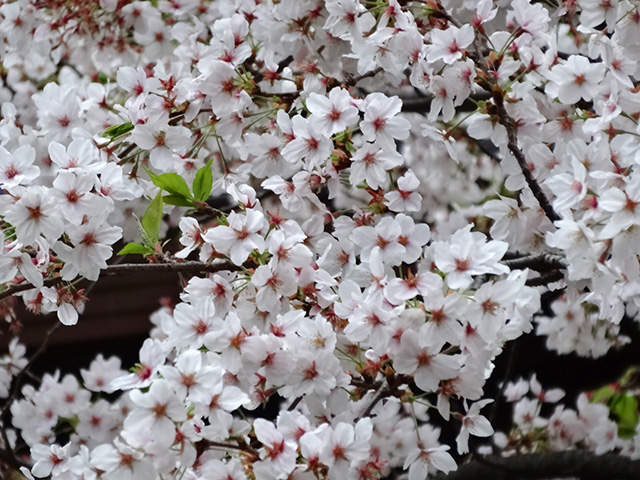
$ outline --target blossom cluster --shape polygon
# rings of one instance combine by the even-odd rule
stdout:
[[[523,452],[549,449],[559,451],[574,449],[585,446],[600,454],[620,449],[633,458],[640,458],[640,453],[638,449],[640,433],[635,427],[633,418],[637,416],[637,401],[638,389],[632,380],[636,370],[631,368],[620,381],[593,392],[582,392],[577,400],[577,410],[557,404],[549,417],[542,414],[544,408],[557,403],[565,396],[565,392],[558,388],[543,390],[535,375],[529,381],[522,379],[508,384],[504,391],[506,400],[514,404],[513,413],[514,427],[508,436],[499,432],[494,439],[496,446],[506,453]]]
[[[55,313],[66,327],[79,322],[87,294],[81,287],[118,267],[114,253],[142,256],[152,264],[192,273],[176,305],[166,305],[153,315],[154,329],[140,350],[140,362],[128,373],[116,358],[97,357],[80,378],[54,373],[10,396],[4,448],[28,454],[23,474],[58,479],[372,479],[405,470],[410,480],[458,468],[432,417],[437,415],[456,432],[457,455],[470,452],[469,436],[490,437],[495,433],[485,413],[492,401],[483,390],[506,343],[535,330],[558,352],[597,357],[627,342],[619,325],[638,317],[640,302],[640,200],[638,64],[640,13],[630,2],[568,2],[557,8],[534,2],[299,0],[18,1],[0,3],[1,117],[0,124],[0,311],[17,330],[16,297],[33,313]],[[577,413],[564,409],[543,424],[550,430],[573,420],[570,440],[558,432],[551,449],[582,448],[638,455],[640,434],[620,442],[608,408],[580,398]],[[539,404],[561,400],[557,392],[543,392],[536,379],[506,388],[518,401],[515,422],[524,437],[541,425]],[[0,392],[26,367],[21,346],[14,340]],[[259,406],[278,404],[277,418],[260,418]],[[551,315],[539,316],[544,292],[552,292]],[[507,453],[514,442],[497,441],[495,447]],[[537,400],[523,398],[530,387]]]

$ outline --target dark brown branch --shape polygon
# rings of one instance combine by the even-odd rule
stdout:
[[[482,71],[485,77],[481,85],[492,93],[492,97],[497,111],[497,118],[499,123],[506,128],[508,140],[507,147],[516,159],[528,185],[534,196],[538,201],[546,216],[553,222],[561,219],[553,208],[527,164],[525,156],[518,144],[516,128],[515,124],[513,120],[506,110],[504,103],[504,98],[502,89],[498,85],[490,71],[484,56],[483,47],[480,43],[477,31],[474,38],[472,51],[468,51],[468,56],[473,60]],[[444,18],[459,28],[461,23],[455,19],[447,12],[443,10],[435,12],[440,18]]]
[[[289,56],[282,60],[278,63],[278,72],[281,72],[286,68],[293,62],[294,58],[291,54]]]
[[[0,300],[11,296],[24,291],[30,290],[35,288],[32,284],[26,283],[21,284],[13,286],[8,288],[0,293]],[[44,279],[44,286],[46,287],[54,285],[60,282],[62,278],[56,277],[52,278]]]
[[[242,268],[228,262],[211,264],[207,264],[195,261],[184,261],[186,262],[173,263],[127,264],[111,265],[101,271],[101,276],[119,276],[133,274],[141,272],[156,272],[160,273],[169,272],[189,273],[210,272],[217,272],[223,270],[229,270],[236,271]],[[0,292],[0,300],[18,293],[35,288],[33,285],[26,283],[20,285],[16,285]],[[44,286],[51,286],[61,281],[60,277],[49,278],[44,281]]]
[[[297,397],[290,405],[287,409],[287,411],[293,411],[300,403],[303,400],[304,396],[304,395]]]
[[[567,264],[565,259],[559,256],[551,254],[541,254],[537,255],[529,255],[518,258],[502,260],[501,262],[511,269],[521,269],[528,268],[537,271],[545,271],[561,269],[567,269]]]
[[[384,71],[382,67],[377,68],[364,74],[356,76],[345,75],[345,80],[344,82],[346,85],[353,86],[357,85],[362,79],[373,77],[380,73]]]
[[[528,185],[534,196],[538,201],[546,216],[553,222],[561,219],[553,208],[537,180],[533,175],[527,164],[527,161],[523,152],[519,147],[517,137],[516,128],[512,118],[509,115],[504,106],[504,98],[501,92],[493,95],[494,102],[497,110],[499,123],[504,126],[507,132],[508,140],[507,146],[509,150],[515,157]]]
[[[259,460],[260,456],[258,451],[254,448],[249,445],[243,440],[238,440],[238,444],[236,445],[229,443],[212,441],[204,439],[197,443],[197,447],[206,449],[209,448],[214,448],[239,451],[246,454],[251,456],[251,461],[255,461]]]
[[[361,379],[351,378],[351,384],[365,391],[374,390],[374,397],[363,411],[358,418],[365,418],[369,416],[377,404],[382,400],[389,397],[401,398],[406,392],[398,387],[404,385],[408,385],[410,389],[412,384],[415,386],[412,376],[394,373],[385,377],[384,381],[375,381],[365,378]],[[387,385],[384,385],[385,381]]]
[[[156,272],[160,273],[169,272],[192,273],[208,272],[210,273],[225,270],[229,270],[236,271],[242,268],[229,262],[225,262],[212,264],[207,264],[196,261],[185,261],[177,263],[160,263],[138,264],[129,264],[111,265],[101,272],[101,276],[118,276],[127,275],[132,273],[145,272]]]
[[[592,478],[626,480],[637,480],[640,476],[640,460],[631,460],[630,458],[615,454],[596,455],[592,452],[584,451],[566,451],[558,452],[526,454],[509,457],[490,456],[477,458],[466,464],[459,466],[458,470],[447,475],[440,474],[430,477],[436,480],[505,480],[522,479],[532,480],[536,479],[585,477]]]
[[[392,395],[392,389],[385,387],[375,392],[373,400],[372,400],[359,417],[360,418],[364,418],[369,417],[371,413],[377,404],[383,399]]]
[[[424,114],[428,114],[434,97],[430,94],[426,94],[421,96],[401,97],[402,102],[402,111],[406,113],[409,112],[414,112]],[[469,97],[457,108],[457,112],[472,112],[477,109],[477,105],[475,102],[490,100],[490,96],[485,92],[479,92]]]

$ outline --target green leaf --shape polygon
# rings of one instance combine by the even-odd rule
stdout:
[[[590,400],[593,403],[606,403],[614,394],[615,396],[615,392],[609,385],[605,385],[607,386],[602,387],[594,392],[593,393]]]
[[[181,196],[175,195],[167,195],[163,197],[164,204],[174,205],[178,206],[191,207],[193,206],[193,202]]]
[[[109,77],[103,72],[99,72],[97,76],[98,81],[103,85],[108,83],[109,79]]]
[[[211,169],[211,160],[206,165],[199,169],[196,175],[192,185],[194,197],[198,200],[204,202],[207,200],[211,193],[213,181]]]
[[[154,184],[172,195],[181,197],[187,199],[191,199],[193,198],[186,182],[181,176],[175,173],[168,173],[157,175],[147,169],[150,178]]]
[[[162,210],[163,202],[161,192],[159,192],[147,208],[141,220],[141,225],[145,238],[145,245],[155,250],[155,246],[158,242],[160,224],[163,214]]]
[[[617,419],[617,423],[619,428],[619,435],[624,438],[625,436],[630,434],[631,438],[635,434],[635,430],[638,423],[638,399],[634,396],[626,394],[620,394],[612,399],[610,410]]]
[[[106,129],[103,133],[103,137],[115,138],[125,134],[133,130],[134,126],[131,122],[125,122],[125,123],[117,125],[112,126]]]
[[[118,253],[118,255],[135,254],[141,254],[145,255],[155,253],[150,248],[139,243],[135,242],[130,242],[121,249]]]
[[[356,151],[357,151],[357,149],[351,141],[345,141],[345,143],[344,145],[346,150],[352,153]]]

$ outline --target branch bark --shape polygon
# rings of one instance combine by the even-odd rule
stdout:
[[[189,273],[212,272],[216,272],[224,270],[229,270],[236,271],[242,268],[229,262],[211,264],[207,264],[195,261],[186,261],[177,263],[123,264],[118,264],[110,265],[105,269],[101,271],[101,276],[120,276],[144,272],[156,272],[160,273],[169,272]],[[36,288],[31,284],[26,283],[13,286],[1,292],[0,293],[0,300],[21,292]],[[51,286],[62,281],[60,277],[47,278],[44,282],[44,286]]]
[[[467,53],[474,61],[484,74],[485,78],[482,86],[490,92],[497,111],[497,120],[507,131],[508,142],[507,147],[516,159],[528,185],[534,196],[538,201],[546,216],[553,222],[561,219],[555,211],[527,164],[526,158],[518,143],[516,126],[513,120],[506,110],[504,103],[504,96],[500,87],[495,80],[490,71],[483,52],[483,45],[480,44],[478,33],[476,31],[472,45],[473,50]],[[447,12],[443,10],[436,12],[437,16],[445,19],[460,28],[461,24]]]
[[[504,126],[507,132],[508,140],[507,146],[509,150],[515,157],[528,185],[534,196],[538,201],[546,216],[553,222],[560,220],[560,216],[556,213],[537,180],[533,175],[527,164],[526,158],[523,152],[519,147],[518,142],[515,124],[505,108],[503,95],[500,92],[493,95],[494,102],[497,110],[499,123]]]
[[[537,277],[528,279],[525,284],[528,286],[545,286],[551,283],[559,281],[564,278],[564,274],[559,271],[551,271],[553,272],[544,273]]]
[[[478,457],[466,464],[460,466],[458,470],[447,475],[439,474],[431,477],[435,480],[509,480],[520,479],[527,480],[557,478],[597,478],[611,480],[635,480],[640,478],[640,460],[633,460],[627,457],[612,453],[599,456],[592,452],[586,451],[565,451],[559,452],[524,454],[508,457],[490,456]]]
[[[545,271],[561,269],[566,269],[568,265],[565,259],[561,256],[550,254],[541,254],[537,255],[527,255],[519,258],[507,259],[500,261],[511,269],[520,269],[529,268],[538,271]]]

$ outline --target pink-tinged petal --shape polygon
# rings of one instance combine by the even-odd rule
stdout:
[[[59,319],[63,325],[67,326],[71,326],[77,324],[78,320],[78,313],[72,305],[68,303],[62,303],[59,307],[57,314]]]
[[[66,165],[68,160],[68,156],[66,150],[64,146],[57,142],[50,142],[48,149],[49,156],[54,163],[60,166]]]
[[[395,117],[388,120],[387,123],[386,128],[390,135],[397,139],[402,140],[407,139],[410,134],[411,124],[408,120],[399,117]]]
[[[422,480],[426,479],[429,472],[428,465],[427,463],[421,460],[417,460],[410,464],[408,476],[408,480]],[[405,461],[405,470],[408,465]]]
[[[611,188],[603,193],[598,199],[598,203],[599,207],[606,211],[615,212],[623,209],[627,201],[626,196],[624,192],[617,188]]]
[[[444,446],[430,451],[430,456],[431,462],[435,468],[447,474],[451,471],[457,470],[457,465],[454,459],[449,453],[445,451],[445,447],[448,451],[448,447]]]
[[[134,142],[142,149],[147,150],[151,150],[157,145],[157,141],[155,137],[155,132],[154,127],[146,124],[136,125],[131,133],[131,137]]]
[[[469,432],[464,426],[456,438],[457,450],[459,454],[464,454],[469,452],[468,444],[469,436]]]
[[[242,265],[247,259],[249,255],[253,249],[253,245],[248,245],[247,242],[237,242],[231,247],[229,256],[232,262],[236,265]]]
[[[150,161],[153,167],[162,170],[170,170],[174,164],[174,155],[171,150],[166,147],[157,147],[150,151]]]
[[[235,410],[242,405],[249,403],[250,401],[249,397],[241,390],[236,387],[230,386],[224,388],[218,400],[218,404],[226,411],[231,412]]]
[[[469,433],[475,436],[480,437],[487,437],[493,434],[494,431],[489,421],[483,416],[478,416],[473,418],[473,421],[468,424],[467,426]]]
[[[42,275],[31,261],[31,258],[28,254],[24,253],[21,256],[22,262],[20,267],[20,271],[25,278],[33,285],[39,288],[43,286],[43,279]]]

